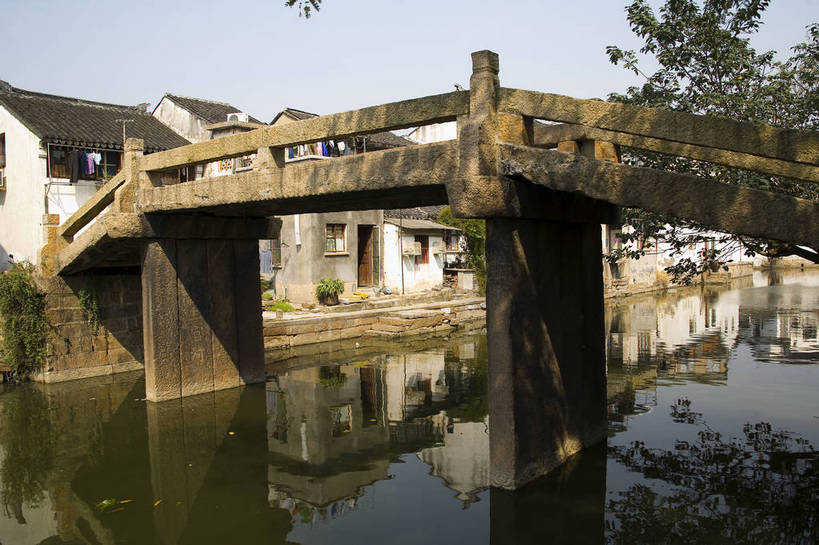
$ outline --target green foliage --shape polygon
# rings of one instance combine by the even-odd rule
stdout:
[[[295,307],[289,302],[285,300],[279,300],[274,303],[269,309],[276,311],[280,310],[283,312],[291,312],[295,310]]]
[[[263,293],[267,291],[271,288],[271,284],[270,280],[263,278],[265,277],[260,277],[260,283],[261,293]]]
[[[446,206],[441,212],[437,219],[438,223],[454,227],[461,230],[465,236],[467,247],[466,265],[475,270],[479,285],[479,289],[480,293],[485,293],[486,285],[486,260],[485,255],[486,233],[486,225],[484,220],[456,218],[453,214],[450,207]]]
[[[274,296],[273,295],[272,293],[266,291],[262,293],[262,299],[266,301],[271,300],[272,300]]]
[[[308,20],[314,12],[319,12],[321,6],[322,0],[285,0],[285,7],[292,7],[295,5],[300,17],[303,16]]]
[[[667,0],[656,15],[646,0],[633,0],[626,10],[630,28],[644,41],[639,54],[654,58],[660,67],[651,75],[641,69],[638,53],[610,45],[606,50],[611,62],[645,77],[644,85],[631,87],[623,94],[609,94],[610,101],[723,117],[746,122],[762,122],[785,128],[816,130],[819,125],[819,24],[814,23],[807,27],[808,40],[793,47],[791,57],[782,62],[776,61],[774,51],[759,53],[749,45],[749,37],[759,30],[769,0],[709,0],[701,3],[691,0]],[[671,171],[693,173],[728,183],[810,199],[819,199],[819,186],[693,160],[636,150],[624,150],[624,158],[628,163]],[[712,239],[703,226],[669,217],[637,210],[625,210],[624,220],[635,230],[622,236],[624,247],[610,255],[609,260],[639,257],[655,245],[680,256],[689,246]],[[756,252],[771,256],[794,254],[819,262],[819,254],[789,245],[728,234],[716,241],[714,249],[701,252],[696,260],[683,260],[667,270],[678,281],[687,282],[703,271],[723,266],[723,256],[741,243],[749,256]]]
[[[98,300],[95,292],[84,290],[78,290],[78,298],[80,306],[82,310],[83,316],[95,336],[98,334],[101,324],[101,320],[99,310]]]
[[[27,263],[15,264],[13,268],[0,275],[0,317],[3,340],[0,357],[19,376],[24,376],[41,368],[45,356],[46,336],[48,324],[45,311],[45,296],[36,286],[32,276],[33,266]]]
[[[338,279],[321,279],[316,287],[316,295],[319,300],[333,299],[343,292],[344,288],[344,284],[342,280]]]

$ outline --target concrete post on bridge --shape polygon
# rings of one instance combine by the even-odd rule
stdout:
[[[579,450],[604,440],[606,433],[604,322],[600,224],[611,211],[607,204],[550,191],[500,176],[499,141],[532,144],[532,119],[497,113],[499,87],[497,54],[487,51],[472,53],[473,73],[470,82],[470,114],[459,119],[459,168],[457,178],[446,186],[454,214],[463,217],[481,217],[487,219],[487,324],[489,355],[489,392],[491,485],[512,490],[554,469]]]
[[[269,221],[264,218],[190,216],[153,214],[145,217],[154,235],[142,243],[141,264],[143,331],[146,397],[151,401],[162,401],[265,381],[260,289],[258,239],[270,237]],[[142,154],[136,149],[126,158],[126,168],[130,167],[131,179],[142,185],[152,184],[152,180],[137,167]],[[127,197],[133,198],[136,187],[131,187]]]

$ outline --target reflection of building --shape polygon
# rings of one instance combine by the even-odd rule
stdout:
[[[819,339],[817,335],[817,328],[819,324],[819,312],[815,311],[783,310],[778,310],[774,316],[753,316],[748,319],[751,327],[752,345],[756,357],[762,360],[782,360],[786,359],[790,362],[802,362],[811,363],[819,361]]]
[[[268,469],[269,500],[273,505],[287,509],[305,522],[338,516],[353,508],[367,485],[388,478],[388,467],[396,454],[420,451],[419,458],[432,466],[432,473],[437,475],[465,501],[473,500],[476,493],[488,485],[488,440],[485,405],[480,411],[480,421],[463,421],[456,400],[471,400],[468,383],[474,374],[473,363],[449,357],[445,351],[424,352],[373,357],[371,361],[293,369],[282,373],[267,385],[268,441],[271,462]],[[463,342],[457,352],[473,357],[476,350]]]
[[[346,465],[345,458],[361,456],[362,451],[383,449],[389,441],[389,431],[382,411],[378,411],[378,400],[383,397],[384,382],[381,369],[350,366],[314,367],[290,371],[267,384],[268,436],[268,449],[280,463],[270,465],[268,477],[271,484],[271,499],[297,498],[315,507],[324,507],[337,500],[360,496],[359,487],[387,477],[388,459],[358,460]]]
[[[607,354],[609,365],[621,365],[627,367],[662,360],[662,365],[668,373],[725,373],[729,350],[736,342],[739,330],[739,305],[734,297],[707,294],[690,296],[668,300],[646,299],[631,303],[624,307],[610,308],[607,317],[608,334],[607,341]]]
[[[466,505],[477,500],[477,493],[489,486],[489,481],[488,417],[482,422],[456,422],[447,427],[442,446],[427,448],[417,454],[420,459],[431,466],[433,475],[441,477],[448,487],[457,492],[457,497]]]
[[[444,401],[448,393],[444,364],[444,353],[418,353],[387,356],[385,370],[389,394],[387,398],[387,414],[390,421],[395,422],[401,422],[412,416],[415,412],[431,403]]]

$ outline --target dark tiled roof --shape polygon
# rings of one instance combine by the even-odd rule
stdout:
[[[144,139],[146,153],[190,144],[183,138],[139,107],[110,104],[33,92],[12,87],[0,81],[0,103],[22,123],[44,141],[75,146],[111,149],[122,149],[122,123],[116,120],[127,119],[134,121],[126,124],[126,136]]]
[[[283,114],[297,121],[307,119],[314,117],[318,117],[318,114],[312,113],[297,109],[293,108],[286,107],[274,117],[270,124],[274,124]]]
[[[414,145],[415,143],[403,137],[396,135],[391,132],[380,132],[372,134],[366,136],[367,140],[367,146],[374,145],[379,148],[392,148],[410,145]]]
[[[242,111],[229,104],[225,103],[170,94],[166,93],[164,96],[178,105],[211,124],[223,122],[227,121],[227,115],[231,113],[239,113]],[[249,115],[249,121],[253,123],[263,123]]]
[[[386,131],[372,134],[360,138],[366,138],[368,149],[371,145],[375,149],[381,149],[405,146],[415,144],[415,143],[403,137],[394,134],[391,132]],[[286,107],[274,117],[270,124],[275,124],[278,119],[284,115],[296,121],[318,117],[318,114],[292,108]]]
[[[399,218],[408,219],[427,220],[436,222],[439,215],[446,205],[434,205],[432,206],[419,207],[400,209],[383,210],[386,218]]]

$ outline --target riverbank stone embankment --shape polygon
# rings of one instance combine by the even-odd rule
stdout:
[[[444,334],[460,329],[483,327],[486,315],[484,297],[468,296],[449,300],[383,308],[335,312],[304,317],[282,319],[276,318],[265,318],[263,322],[265,347],[267,351],[360,337],[399,338],[433,334]]]

